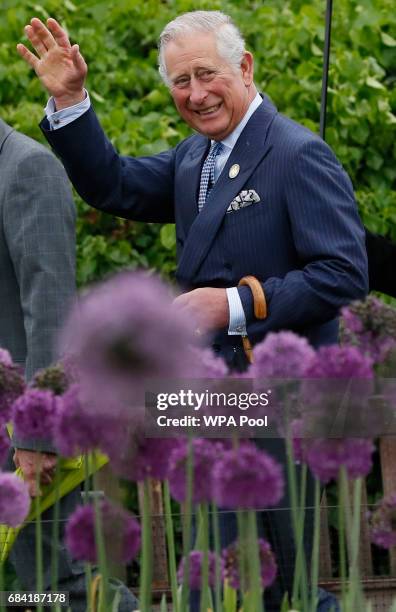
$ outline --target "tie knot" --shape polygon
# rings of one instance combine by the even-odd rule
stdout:
[[[213,142],[209,153],[210,156],[215,157],[220,154],[223,148],[223,146],[221,142]]]

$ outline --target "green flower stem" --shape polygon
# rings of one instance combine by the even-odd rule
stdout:
[[[292,443],[289,437],[286,438],[287,462],[287,467],[289,491],[291,503],[292,522],[296,549],[296,557],[295,578],[293,586],[292,603],[296,606],[299,599],[299,589],[301,593],[302,606],[304,610],[308,610],[308,583],[304,549],[303,528],[300,528],[299,509],[298,493],[297,480],[293,452]],[[296,576],[302,578],[296,580]],[[297,588],[300,584],[301,589]]]
[[[344,507],[341,471],[338,480],[338,533],[339,555],[339,561],[341,585],[341,592],[342,608],[345,609],[346,603],[346,555],[345,532],[345,514]]]
[[[51,541],[51,590],[55,592],[58,590],[58,560],[59,538],[59,526],[60,504],[59,490],[61,473],[60,461],[58,456],[54,480],[55,494],[55,500],[53,514],[52,534]]]
[[[0,562],[0,591],[3,592],[4,590],[4,562]],[[3,603],[1,603],[0,608],[0,612],[6,612],[6,608]]]
[[[191,435],[188,440],[188,447],[186,467],[186,498],[184,506],[183,519],[183,544],[184,570],[181,599],[181,612],[188,612],[189,577],[190,564],[189,561],[189,554],[191,547],[192,525],[192,507],[193,485],[193,449]]]
[[[353,512],[351,538],[350,580],[350,595],[349,600],[351,609],[363,609],[364,603],[363,594],[361,588],[359,566],[359,545],[360,527],[361,505],[362,482],[362,478],[357,478],[354,483],[353,498]]]
[[[240,586],[240,590],[243,597],[248,589],[247,579],[248,575],[246,561],[247,554],[246,549],[246,530],[244,517],[244,513],[242,510],[238,509],[236,513],[237,518],[238,534],[238,560],[239,568]]]
[[[202,545],[203,557],[202,562],[201,585],[200,612],[207,612],[209,603],[208,595],[209,585],[209,562],[208,558],[209,540],[209,526],[208,507],[207,503],[202,503],[200,506],[200,511],[202,530]]]
[[[147,477],[144,482],[143,510],[142,525],[142,560],[141,571],[140,594],[140,607],[143,612],[150,612],[151,608],[152,584],[152,566],[153,560],[152,541],[151,518],[150,487],[150,481]]]
[[[261,568],[259,548],[258,540],[257,523],[256,511],[252,510],[249,510],[247,515],[248,527],[248,539],[249,561],[249,589],[252,594],[252,601],[254,606],[254,610],[258,612],[264,612],[263,592],[261,582]]]
[[[100,505],[100,501],[97,494],[98,490],[97,481],[97,474],[93,475],[94,483],[94,488],[95,492],[94,497],[95,527],[95,538],[99,564],[99,570],[101,577],[101,583],[99,603],[99,612],[108,612],[110,605],[108,594],[108,580],[105,544],[103,536],[103,527],[102,529],[103,519]]]
[[[314,519],[313,542],[311,562],[311,591],[310,612],[316,612],[317,606],[317,594],[319,570],[320,539],[320,509],[321,489],[320,482],[316,477],[315,481],[314,504]]]
[[[43,575],[43,564],[42,541],[42,529],[40,505],[40,495],[38,495],[34,498],[35,518],[35,534],[36,556],[35,554],[36,562],[36,590],[40,593],[44,591],[43,584],[44,586]],[[36,490],[40,492],[40,472],[37,465],[35,477],[36,481]],[[37,606],[37,612],[43,612],[43,606],[41,602]]]
[[[212,527],[214,542],[214,548],[216,555],[215,578],[215,610],[218,612],[223,612],[223,608],[221,598],[221,551],[218,509],[216,504],[213,503],[211,506],[212,512]]]
[[[165,481],[163,487],[164,495],[165,517],[166,534],[167,538],[168,560],[172,597],[172,608],[174,612],[178,612],[179,608],[178,601],[177,579],[176,560],[174,534],[174,530],[170,496],[168,481]]]
[[[85,495],[84,504],[89,504],[90,480],[90,464],[91,458],[89,454],[85,454],[83,461],[84,465],[85,478],[84,479],[84,491]],[[87,606],[88,610],[92,610],[92,592],[91,588],[92,584],[92,568],[90,563],[86,562],[84,565],[85,571],[86,590],[87,600]]]
[[[304,556],[305,554],[303,541],[305,517],[306,484],[307,482],[307,467],[304,463],[301,468],[300,498],[299,512],[298,521],[299,525],[298,530],[300,541],[299,545],[296,545],[296,558],[293,585],[293,593],[298,598],[298,591],[300,583],[302,579],[302,569],[305,568],[305,561]]]

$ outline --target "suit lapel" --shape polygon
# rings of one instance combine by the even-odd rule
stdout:
[[[1,118],[0,120],[0,152],[1,154],[2,147],[5,141],[9,135],[13,130],[10,126],[5,123]]]
[[[178,176],[178,185],[182,185],[182,193],[180,209],[180,213],[184,236],[188,235],[191,226],[198,213],[197,202],[197,198],[199,187],[201,171],[204,159],[206,158],[210,145],[210,140],[202,136],[198,136],[194,139],[194,143],[186,157],[183,161],[183,165]]]
[[[222,172],[210,194],[202,211],[192,222],[179,264],[176,275],[179,282],[182,286],[191,286],[194,277],[210,248],[230,203],[241,190],[257,166],[269,152],[271,147],[267,141],[268,130],[276,113],[276,108],[265,98],[263,102],[258,108],[248,122],[234,147],[232,152]],[[238,164],[241,168],[236,178],[229,178],[229,170],[233,164]],[[196,190],[191,201],[196,202]],[[202,164],[199,164],[198,181]]]

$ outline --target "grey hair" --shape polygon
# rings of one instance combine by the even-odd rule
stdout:
[[[181,15],[176,18],[167,24],[160,35],[158,47],[159,51],[158,56],[159,72],[165,84],[169,87],[170,83],[167,73],[164,55],[166,46],[169,42],[181,37],[198,32],[213,33],[215,37],[217,49],[220,56],[230,65],[236,70],[240,67],[245,49],[245,42],[239,30],[235,25],[229,16],[219,11],[193,11]]]

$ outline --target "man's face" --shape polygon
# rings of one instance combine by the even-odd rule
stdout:
[[[210,33],[197,33],[190,36],[181,37],[168,43],[165,49],[165,60],[171,93],[178,111],[183,119],[193,128],[202,134],[216,140],[222,140],[231,133],[242,119],[256,93],[253,83],[253,57],[246,51],[240,67],[237,71],[218,55],[214,36]]]

